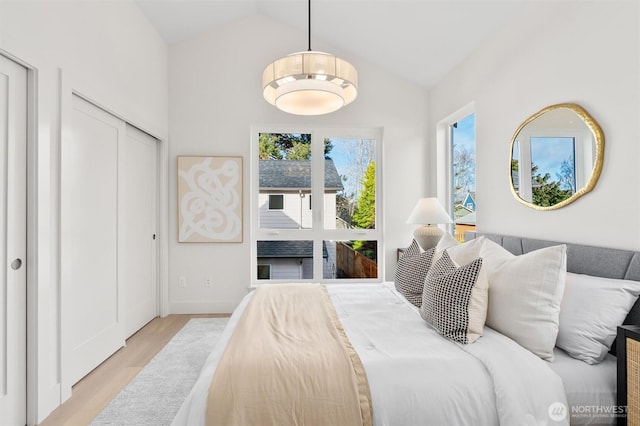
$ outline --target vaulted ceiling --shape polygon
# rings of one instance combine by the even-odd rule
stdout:
[[[480,0],[311,0],[311,24],[312,38],[331,46],[339,46],[344,55],[356,55],[413,83],[430,88],[481,45],[489,40],[510,22],[526,18],[528,8],[538,1],[516,0],[484,1]],[[257,14],[266,16],[285,25],[307,33],[307,0],[135,0],[140,8],[163,37],[171,44],[178,43],[214,27],[226,25],[237,19]],[[300,50],[307,50],[307,40],[305,36],[300,41]]]

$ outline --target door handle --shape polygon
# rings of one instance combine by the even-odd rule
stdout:
[[[11,265],[10,265],[13,270],[17,270],[21,268],[22,264],[22,261],[19,257],[12,262],[11,261]]]

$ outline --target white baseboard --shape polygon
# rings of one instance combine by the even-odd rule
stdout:
[[[47,390],[40,393],[37,405],[36,422],[34,423],[30,422],[27,424],[39,424],[43,421],[71,395],[71,389],[69,389],[66,396],[64,397],[60,384],[55,384],[47,389]]]
[[[181,301],[177,302],[169,301],[169,314],[231,314],[239,304],[241,300],[229,300],[227,301],[204,302],[200,301]]]

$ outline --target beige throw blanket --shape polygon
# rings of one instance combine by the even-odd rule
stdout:
[[[359,358],[346,336],[325,287],[318,284],[283,284],[262,286],[257,289],[241,318],[216,369],[209,391],[206,418],[207,426],[292,425],[329,426],[372,425],[371,397],[365,373]]]

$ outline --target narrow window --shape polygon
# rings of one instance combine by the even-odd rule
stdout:
[[[454,235],[459,241],[463,241],[465,231],[475,230],[477,205],[476,204],[476,175],[475,171],[476,159],[475,114],[471,114],[452,124],[450,129],[451,141],[451,196],[454,226]]]

